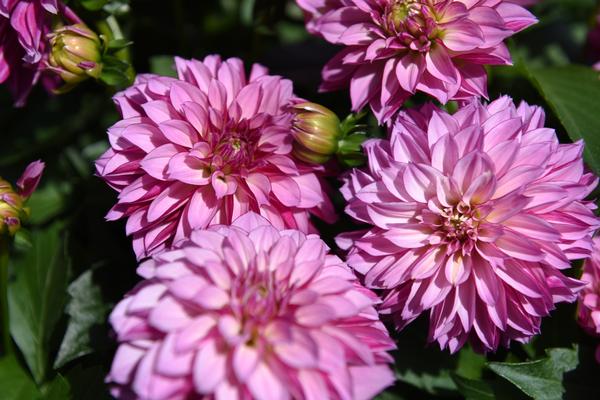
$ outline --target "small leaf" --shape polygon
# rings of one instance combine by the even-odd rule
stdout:
[[[80,0],[81,5],[88,10],[93,11],[97,11],[99,10],[110,1],[108,0]]]
[[[36,400],[40,398],[40,394],[35,384],[28,374],[22,369],[14,357],[10,356],[0,359],[0,387],[1,393],[0,397],[4,400]]]
[[[557,400],[562,399],[565,389],[563,382],[563,374],[576,368],[578,364],[578,358],[577,349],[555,348],[547,350],[548,357],[540,360],[518,363],[489,362],[488,366],[492,371],[506,379],[512,383],[525,393],[535,399],[546,400]]]
[[[63,313],[68,272],[70,267],[66,251],[66,242],[61,224],[56,223],[44,230],[33,231],[31,236],[32,242],[32,248],[23,254],[16,254],[11,260],[16,279],[9,287],[9,302],[11,335],[19,348],[36,382],[41,383],[46,374],[50,349],[50,340],[56,325]]]
[[[588,164],[596,173],[600,173],[600,119],[598,115],[600,108],[600,73],[588,67],[574,65],[570,66],[534,69],[528,70],[529,78],[539,91],[557,116],[573,141],[584,139],[585,143],[584,156]]]
[[[108,50],[111,51],[117,51],[132,45],[134,43],[133,42],[126,39],[113,39],[112,41],[111,39],[107,45]]]
[[[107,313],[109,309],[108,305],[103,303],[100,287],[95,284],[93,280],[93,269],[85,272],[73,282],[69,287],[68,292],[71,298],[67,306],[66,311],[70,318],[67,329],[54,365],[55,370],[60,368],[70,361],[93,352],[92,337],[94,327],[103,325]]]
[[[163,76],[167,76],[176,77],[177,75],[174,66],[174,60],[173,56],[163,55],[158,55],[150,58],[150,71],[155,74]]]
[[[71,398],[71,392],[69,383],[62,375],[58,374],[47,387],[44,394],[43,399],[46,400],[65,400]]]
[[[466,378],[461,376],[457,374],[452,373],[451,376],[459,391],[467,400],[491,400],[495,399],[494,393],[490,385],[483,381]]]
[[[70,193],[71,189],[69,185],[49,184],[51,185],[46,185],[42,188],[35,191],[28,201],[27,206],[30,210],[30,216],[27,222],[31,224],[38,225],[45,224],[62,212],[67,204],[67,197]]]

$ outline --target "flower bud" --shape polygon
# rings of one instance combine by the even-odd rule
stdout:
[[[22,215],[25,211],[23,208],[23,199],[16,193],[8,182],[0,178],[0,234],[5,234],[7,233],[12,236],[18,231],[21,225],[20,223]]]
[[[98,36],[84,24],[76,24],[59,28],[50,34],[51,52],[49,58],[49,69],[55,72],[64,80],[67,85],[72,85],[80,82],[90,77],[97,78],[100,76],[102,69],[102,45]]]
[[[338,150],[338,142],[343,135],[340,125],[340,121],[335,113],[323,106],[313,103],[303,103],[294,106],[293,109],[296,115],[293,121],[293,131],[295,140],[294,145],[294,155],[305,162],[320,164],[327,162]]]
[[[41,177],[44,167],[44,163],[40,161],[36,161],[29,165],[17,182],[17,189],[15,190],[10,183],[0,177],[0,235],[7,235],[14,236],[21,226],[21,221],[29,216],[29,209],[23,204],[35,190]]]

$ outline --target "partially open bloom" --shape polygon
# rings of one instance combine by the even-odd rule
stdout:
[[[255,211],[266,217],[278,228],[292,228],[307,232],[313,231],[309,218],[312,213],[330,222],[336,217],[318,176],[323,167],[303,163],[292,156],[292,105],[301,101],[293,95],[291,81],[268,75],[264,67],[255,64],[247,78],[241,59],[222,60],[217,56],[208,56],[204,61],[176,59],[179,79],[142,74],[132,87],[116,95],[115,100],[124,119],[109,129],[110,148],[96,163],[98,174],[120,193],[118,202],[107,216],[109,221],[128,216],[127,233],[133,235],[135,253],[140,258],[161,250],[175,241],[188,236],[192,229],[206,227],[212,224],[228,224],[247,211]]]
[[[10,183],[0,177],[0,234],[8,234],[12,236],[20,229],[23,218],[27,218],[29,214],[29,209],[25,207],[25,203],[38,186],[45,164],[39,160],[29,164],[17,182],[17,189],[15,190]]]
[[[310,32],[320,35],[330,43],[347,46],[324,67],[322,90],[336,90],[349,85],[353,110],[358,111],[368,103],[380,122],[388,121],[411,95],[419,91],[429,94],[444,103],[451,99],[464,99],[474,96],[487,96],[485,65],[507,65],[512,61],[503,40],[537,21],[532,14],[518,4],[506,1],[485,0],[474,2],[451,0],[296,0],[307,14],[307,27]]]
[[[9,0],[0,2],[0,83],[6,83],[13,95],[16,106],[23,106],[32,88],[40,79],[47,90],[55,90],[60,84],[60,79],[52,74],[43,74],[50,50],[47,36],[52,30],[53,18],[62,19],[70,23],[80,23],[81,21],[74,13],[59,0]]]
[[[581,279],[588,285],[579,293],[578,316],[578,322],[583,329],[590,335],[600,338],[600,237],[595,237],[593,243],[592,257],[585,261],[583,268],[583,274]],[[600,364],[600,345],[597,346],[596,353],[596,359]]]
[[[83,24],[77,24],[62,27],[57,29],[49,35],[51,47],[51,51],[48,62],[50,70],[59,75],[65,83],[67,89],[82,81],[91,77],[98,78],[102,71],[101,55],[102,48],[102,44],[100,39],[96,33]]]
[[[539,332],[541,318],[549,314],[557,302],[574,301],[583,283],[560,272],[570,267],[570,261],[590,256],[593,232],[600,224],[593,212],[595,205],[585,199],[596,186],[598,178],[585,171],[582,159],[583,143],[559,144],[554,130],[544,127],[544,113],[541,108],[521,103],[517,108],[509,97],[503,97],[487,105],[473,101],[452,115],[431,106],[401,113],[391,131],[390,140],[371,140],[366,143],[369,170],[354,170],[346,179],[343,194],[349,202],[347,212],[356,219],[374,225],[369,231],[340,237],[340,244],[351,247],[348,264],[365,276],[366,286],[388,289],[380,312],[392,315],[399,329],[430,309],[429,339],[454,352],[468,340],[479,351],[493,350],[514,340],[524,342]]]
[[[385,351],[395,348],[374,308],[378,297],[358,283],[352,272],[338,257],[328,254],[328,247],[315,235],[306,235],[296,230],[277,231],[268,221],[254,213],[247,213],[229,226],[218,226],[192,232],[189,239],[178,243],[175,249],[160,254],[142,264],[138,270],[146,279],[117,305],[110,317],[119,345],[108,379],[113,385],[113,394],[119,398],[137,398],[147,400],[208,398],[221,399],[370,399],[394,381],[393,374],[387,364],[393,360]]]

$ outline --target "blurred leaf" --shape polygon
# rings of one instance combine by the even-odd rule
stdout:
[[[457,367],[455,372],[462,377],[472,379],[477,379],[481,377],[483,369],[485,368],[486,361],[486,357],[483,355],[475,353],[470,346],[465,346],[459,351],[458,358],[459,356]]]
[[[546,400],[554,400],[562,399],[565,392],[565,388],[563,384],[563,376],[566,372],[574,370],[578,364],[578,360],[577,349],[554,348],[547,350],[548,357],[540,360],[520,363],[511,363],[491,362],[487,365],[492,371],[506,379],[512,383],[525,393],[535,399]]]
[[[95,11],[99,10],[106,5],[109,1],[110,0],[80,0],[81,5],[85,8],[91,11]]]
[[[69,185],[48,184],[34,192],[28,201],[27,205],[30,209],[31,213],[30,217],[27,222],[37,226],[48,222],[53,218],[60,214],[64,209],[67,203],[67,197],[70,193],[71,189]]]
[[[600,119],[598,115],[600,108],[600,73],[588,67],[573,65],[565,67],[560,67],[533,69],[529,70],[530,79],[553,110],[573,141],[584,139],[585,143],[584,155],[588,164],[596,173],[600,173]]]
[[[10,325],[12,336],[22,353],[36,382],[42,382],[46,374],[50,350],[50,340],[56,324],[63,313],[69,266],[62,225],[57,223],[46,229],[32,232],[32,249],[24,254],[17,255],[11,260],[17,280],[9,286]]]
[[[457,387],[460,393],[468,400],[491,400],[496,398],[492,389],[486,382],[479,380],[469,379],[453,373],[451,376]]]
[[[47,387],[45,391],[43,398],[45,400],[62,400],[71,399],[71,392],[69,382],[61,375],[59,373]]]
[[[0,359],[0,398],[3,400],[35,400],[40,398],[40,394],[35,384],[30,377],[20,366],[13,356],[10,356]]]
[[[60,368],[69,362],[79,357],[92,353],[94,349],[92,345],[92,328],[96,325],[103,325],[109,306],[103,303],[100,287],[95,284],[93,280],[94,269],[85,272],[69,285],[68,292],[71,298],[65,312],[70,316],[67,330],[62,342],[61,346],[54,365],[55,370]]]
[[[177,75],[176,71],[174,67],[174,57],[166,55],[158,55],[150,58],[150,72],[158,75],[176,77]]]
[[[126,62],[114,56],[104,56],[102,61],[104,65],[100,77],[101,81],[110,86],[114,86],[120,88],[130,85],[130,77],[129,73],[130,65]]]
[[[134,43],[133,42],[126,39],[114,39],[109,41],[107,47],[109,51],[117,51],[132,45]]]
[[[390,391],[385,391],[377,396],[374,400],[404,400],[407,398],[406,397],[394,392]]]

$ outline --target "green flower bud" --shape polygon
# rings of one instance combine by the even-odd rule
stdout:
[[[0,178],[0,234],[9,234],[10,236],[14,236],[21,226],[21,219],[29,215],[29,210],[23,207],[23,197],[14,191],[10,183]]]
[[[340,121],[336,114],[327,108],[315,103],[303,103],[294,106],[292,110],[296,113],[292,126],[295,140],[293,151],[296,157],[306,162],[318,164],[322,164],[328,161],[338,150],[338,142],[343,135],[340,125]]]
[[[102,44],[100,38],[91,30],[83,24],[76,24],[59,28],[49,35],[51,47],[52,47],[48,62],[49,64],[49,69],[58,74],[65,82],[69,86],[76,84],[90,77],[94,78],[98,78],[102,71]]]

